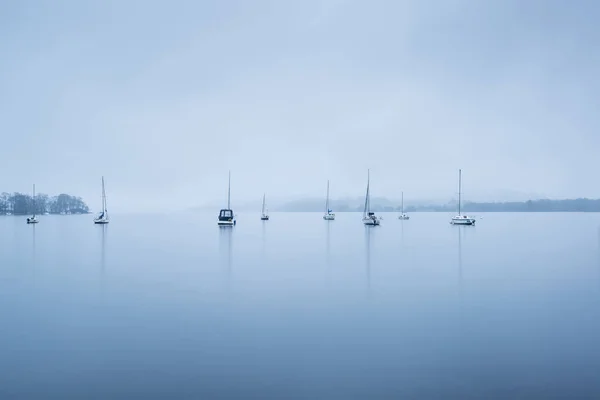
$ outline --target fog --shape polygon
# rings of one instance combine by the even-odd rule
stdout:
[[[265,191],[268,198],[281,200],[325,195],[326,181],[331,179],[331,197],[363,196],[367,172],[370,167],[373,196],[399,198],[448,199],[456,195],[457,169],[462,168],[466,200],[508,200],[534,198],[600,197],[596,176],[600,167],[598,122],[600,71],[599,5],[591,1],[415,1],[216,1],[8,1],[0,14],[0,129],[2,141],[0,148],[0,191],[29,191],[33,182],[39,192],[79,194],[96,211],[100,205],[100,176],[106,177],[109,210],[118,211],[181,209],[226,201],[228,169],[232,171],[232,203],[259,201]]]

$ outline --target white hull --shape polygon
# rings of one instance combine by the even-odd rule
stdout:
[[[400,214],[402,215],[398,216],[398,219],[403,220],[409,220],[410,218],[409,216],[405,214]]]
[[[38,218],[27,218],[27,224],[34,224],[40,222],[36,219]]]
[[[476,220],[474,218],[466,216],[455,216],[457,217],[453,217],[450,223],[454,225],[475,225]]]
[[[109,220],[107,219],[94,219],[94,223],[97,224],[108,224],[109,222]]]
[[[218,221],[218,226],[229,226],[233,227],[236,223],[236,221],[234,220],[230,221]]]
[[[323,217],[324,220],[335,220],[335,214],[331,213],[327,214],[326,213]]]

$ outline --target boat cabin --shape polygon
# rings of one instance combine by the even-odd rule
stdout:
[[[233,210],[229,209],[221,209],[219,215],[218,220],[221,221],[232,221],[234,217],[234,215]]]

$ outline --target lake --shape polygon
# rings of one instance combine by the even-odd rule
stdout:
[[[385,214],[381,227],[363,227],[359,213],[338,213],[336,221],[323,221],[320,213],[272,213],[270,222],[259,221],[259,213],[240,213],[235,228],[217,228],[215,214],[112,215],[109,226],[93,225],[91,215],[41,216],[38,226],[25,224],[25,217],[1,216],[0,224],[0,399],[181,399],[257,398],[264,399],[384,399],[600,398],[600,215],[589,213],[482,213],[476,227],[449,225],[451,215],[443,213],[412,213],[410,221],[399,221],[396,214]]]

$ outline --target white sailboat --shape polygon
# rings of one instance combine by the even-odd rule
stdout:
[[[105,189],[104,177],[102,177],[102,210],[97,216],[94,220],[95,225],[96,224],[108,224],[109,222],[109,216],[107,210],[106,198]]]
[[[404,212],[403,191],[402,193],[401,208],[401,215],[400,215],[397,217],[401,220],[409,220],[410,217]]]
[[[265,194],[263,194],[262,210],[261,219],[261,220],[265,221],[269,220],[268,210],[265,207]]]
[[[329,179],[327,182],[327,193],[326,202],[325,213],[323,217],[324,220],[335,220],[335,215],[330,208],[329,203]]]
[[[368,170],[368,178],[366,192],[364,212],[362,222],[363,220],[364,225],[375,226],[380,225],[381,218],[377,217],[374,212],[371,212],[370,207],[370,170]]]
[[[459,194],[458,201],[458,215],[452,218],[450,223],[454,225],[475,225],[476,219],[472,217],[466,215],[462,215],[461,210],[461,195],[462,173],[460,168],[459,170],[459,191],[458,196]]]
[[[33,184],[33,185],[33,212],[32,217],[28,217],[27,220],[27,224],[34,224],[39,222],[35,214],[36,209],[35,184]]]
[[[234,213],[230,206],[230,190],[231,174],[229,170],[228,191],[228,201],[226,209],[221,209],[218,218],[218,226],[236,226],[236,221]]]

